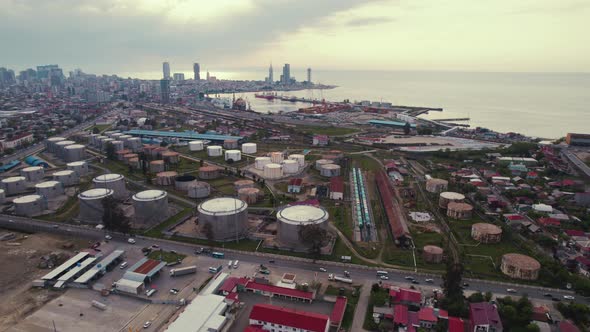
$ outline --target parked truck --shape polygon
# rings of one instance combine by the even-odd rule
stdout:
[[[92,306],[99,309],[104,311],[105,309],[106,311],[107,307],[105,304],[95,300],[92,301]]]
[[[197,269],[197,267],[193,265],[194,266],[189,266],[180,268],[170,269],[170,271],[169,272],[171,277],[185,275],[185,274],[189,274],[196,273]]]
[[[332,281],[344,282],[345,283],[352,284],[352,279],[341,276],[336,275],[332,274],[329,274],[328,277],[329,280]]]

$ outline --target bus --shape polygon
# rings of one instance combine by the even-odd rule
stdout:
[[[211,256],[215,258],[220,258],[220,259],[224,258],[225,254],[224,256],[224,253],[220,252],[213,252],[212,251]]]
[[[388,274],[388,272],[386,271],[377,271],[376,274],[377,272],[377,276],[387,276]]]

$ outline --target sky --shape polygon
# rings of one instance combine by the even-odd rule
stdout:
[[[200,62],[202,69],[220,70],[267,67],[272,61],[277,69],[287,61],[294,66],[328,70],[419,70],[577,72],[590,72],[590,0],[503,0],[485,1],[461,0],[133,0],[0,0],[0,38],[3,42],[0,54],[0,66],[20,70],[42,64],[57,63],[67,70],[81,68],[86,72],[106,74],[159,71],[164,60],[171,63],[172,71],[191,71],[193,62]]]

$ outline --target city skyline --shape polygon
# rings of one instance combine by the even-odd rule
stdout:
[[[89,72],[109,74],[151,71],[165,59],[171,63],[184,63],[183,72],[188,72],[196,54],[206,69],[229,69],[261,67],[260,58],[273,59],[275,63],[290,63],[326,70],[352,69],[361,70],[426,70],[560,72],[590,72],[590,46],[585,42],[584,29],[590,13],[590,4],[580,1],[523,1],[516,3],[505,1],[483,4],[460,0],[448,5],[425,0],[418,3],[406,4],[393,1],[370,1],[350,0],[317,4],[310,0],[267,3],[256,1],[218,1],[214,3],[160,2],[143,0],[107,1],[99,2],[65,0],[54,3],[42,3],[6,1],[0,4],[0,36],[12,46],[5,49],[2,66],[21,70],[45,63],[57,63],[67,70],[80,67]],[[260,19],[262,9],[266,19]],[[191,34],[191,43],[185,38]]]

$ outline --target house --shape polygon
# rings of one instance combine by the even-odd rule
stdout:
[[[330,328],[330,318],[326,315],[280,307],[267,304],[255,304],[252,309],[249,318],[249,325],[256,326],[261,328],[265,331],[282,332],[328,332]]]
[[[430,307],[424,307],[419,310],[418,314],[418,318],[420,327],[427,329],[430,329],[434,327],[437,323],[438,319],[434,312],[434,308]]]
[[[465,332],[468,322],[465,321],[461,318],[453,317],[449,317],[448,327],[448,331],[451,332]]]
[[[469,330],[475,332],[483,331],[494,332],[503,332],[503,326],[496,307],[490,303],[484,302],[479,303],[470,303],[469,307],[471,324]]]
[[[9,138],[2,140],[0,140],[0,146],[1,150],[12,149],[18,148],[24,144],[33,142],[33,134],[29,133],[22,133]]]
[[[337,200],[341,200],[343,199],[344,189],[344,185],[342,177],[333,177],[330,179],[330,183],[329,187],[330,191],[329,197],[330,195],[330,199]]]
[[[529,171],[527,174],[527,179],[529,179],[533,180],[538,178],[538,173],[534,171]]]
[[[400,288],[398,287],[391,287],[389,292],[390,298],[390,303],[397,304],[402,304],[410,306],[415,306],[419,307],[421,303],[421,292],[416,290]]]
[[[315,146],[327,146],[329,142],[329,139],[327,135],[314,135],[313,138],[312,145]]]
[[[393,310],[393,318],[394,326],[399,327],[408,327],[409,322],[409,318],[408,313],[409,315],[408,307],[405,305],[399,304],[395,304]]]
[[[542,217],[537,220],[537,222],[538,224],[545,227],[559,227],[561,226],[561,222],[558,219],[549,217]]]
[[[590,259],[587,258],[583,256],[578,256],[580,257],[576,257],[577,267],[578,273],[586,277],[590,277]]]
[[[565,321],[561,321],[558,325],[558,330],[561,332],[580,332],[580,330],[574,323],[569,320],[563,320]]]
[[[292,178],[294,179],[290,179],[288,186],[288,193],[300,193],[302,188],[303,179],[301,178]]]
[[[504,217],[506,223],[516,222],[520,222],[524,221],[525,218],[522,216],[518,214],[505,214]]]

